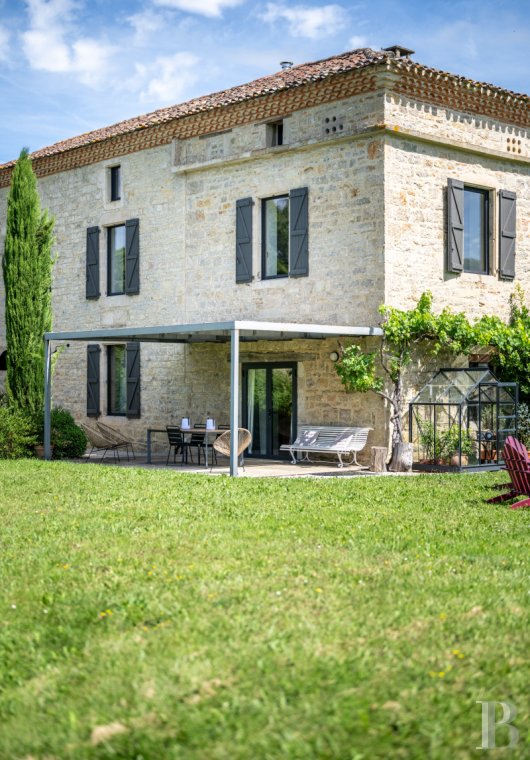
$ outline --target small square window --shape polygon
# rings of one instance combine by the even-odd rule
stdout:
[[[489,274],[489,238],[490,234],[489,209],[489,194],[487,190],[464,186],[464,272],[483,274]]]
[[[262,204],[263,220],[263,259],[262,266],[264,278],[289,276],[289,196],[285,195],[263,200]]]
[[[116,201],[121,199],[121,166],[114,166],[110,168],[110,201]]]
[[[126,345],[117,345],[115,346],[109,346],[107,350],[108,366],[108,415],[125,415],[127,411],[127,378],[126,355]]]
[[[280,146],[284,144],[284,123],[282,119],[278,121],[267,124],[267,147],[273,147]]]
[[[107,234],[108,256],[108,295],[124,294],[125,290],[125,255],[126,239],[125,224],[107,228]]]

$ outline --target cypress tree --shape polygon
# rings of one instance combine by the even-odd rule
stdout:
[[[41,211],[36,180],[27,149],[23,148],[13,171],[7,209],[7,224],[3,263],[3,274],[5,290],[5,313],[7,348],[7,392],[10,405],[33,418],[42,413],[44,396],[44,354],[43,333],[50,330],[52,323],[51,300],[52,259],[51,251],[54,240],[53,231],[54,221],[46,211]]]

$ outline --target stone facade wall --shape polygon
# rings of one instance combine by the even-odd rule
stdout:
[[[517,191],[517,279],[530,294],[530,178],[528,166],[434,144],[437,136],[474,146],[507,151],[507,138],[521,140],[521,151],[528,150],[527,139],[517,128],[452,112],[380,93],[364,95],[294,112],[286,119],[286,146],[266,148],[266,124],[256,123],[203,139],[193,137],[39,179],[42,204],[56,216],[57,260],[54,271],[53,303],[55,331],[104,327],[141,326],[246,319],[368,326],[378,324],[378,307],[382,301],[405,309],[414,305],[422,291],[432,289],[436,310],[448,305],[471,316],[495,312],[506,317],[513,283],[501,281],[497,275],[446,274],[446,188],[448,176],[490,189],[493,197],[500,188]],[[142,417],[136,421],[114,416],[110,421],[125,428],[139,441],[144,441],[146,428],[178,423],[185,414],[200,422],[210,413],[220,423],[229,421],[229,347],[225,345],[141,345]],[[368,425],[374,428],[368,445],[385,445],[388,437],[388,412],[382,400],[371,394],[345,394],[329,358],[337,340],[264,342],[241,345],[242,361],[298,361],[298,421],[304,423]],[[309,187],[309,277],[261,279],[261,200],[300,187]],[[106,296],[106,228],[133,218],[140,219],[140,295]],[[67,407],[82,421],[86,410],[86,345],[72,343],[59,354],[55,370],[53,403]],[[235,284],[235,205],[238,198],[253,197],[253,283]],[[102,230],[100,245],[101,297],[95,301],[85,299],[86,228],[97,224]],[[384,122],[432,136],[432,145],[400,136],[363,136],[360,131]],[[414,368],[407,381],[411,396],[440,364],[440,359]],[[122,201],[109,202],[108,168],[120,163],[123,177]],[[106,418],[106,350],[101,355],[101,407]],[[0,244],[3,248],[7,188],[0,190]],[[344,125],[342,131],[326,136],[327,124]],[[495,213],[491,229],[495,251],[498,222]],[[0,352],[5,348],[5,328],[0,320]],[[366,338],[360,344],[374,350],[378,341]],[[0,314],[5,306],[0,282]]]
[[[424,290],[432,290],[436,311],[448,306],[457,311],[464,311],[469,317],[478,317],[484,314],[497,314],[506,319],[509,312],[509,297],[517,281],[530,297],[530,166],[519,167],[491,158],[471,155],[391,137],[385,148],[385,301],[393,306],[411,307]],[[447,178],[453,178],[490,191],[490,258],[492,273],[488,275],[468,273],[456,274],[447,272],[446,263],[447,233]],[[498,191],[502,189],[515,191],[517,196],[516,280],[501,280],[498,275],[498,248],[499,240]]]
[[[487,148],[503,152],[508,156],[513,156],[530,158],[530,130],[487,117],[465,113],[458,110],[419,101],[406,96],[388,92],[385,97],[385,123],[391,126],[421,132],[434,138],[441,138],[479,148]]]

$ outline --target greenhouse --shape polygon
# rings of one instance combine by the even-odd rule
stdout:
[[[409,406],[409,439],[413,444],[413,468],[420,470],[446,470],[495,469],[501,465],[504,442],[508,435],[516,435],[517,421],[518,389],[517,383],[501,383],[485,365],[476,367],[440,369],[423,387]]]

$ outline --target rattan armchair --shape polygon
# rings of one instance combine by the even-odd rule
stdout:
[[[213,449],[218,453],[229,458],[231,449],[231,430],[227,430],[218,436],[212,445]],[[252,440],[252,436],[249,430],[238,428],[238,437],[237,454],[240,465],[244,468],[244,452],[248,447]]]
[[[127,458],[129,461],[129,448],[131,449],[132,457],[135,460],[135,454],[132,441],[124,436],[118,429],[104,423],[97,421],[96,425],[103,435],[114,441],[117,446],[126,446]]]
[[[85,423],[81,423],[80,426],[84,431],[91,447],[91,449],[88,456],[90,457],[94,451],[98,452],[102,451],[103,453],[100,461],[104,460],[107,451],[112,451],[114,455],[115,460],[120,461],[119,453],[119,449],[125,447],[125,443],[117,443],[108,436],[103,433],[98,427]]]

